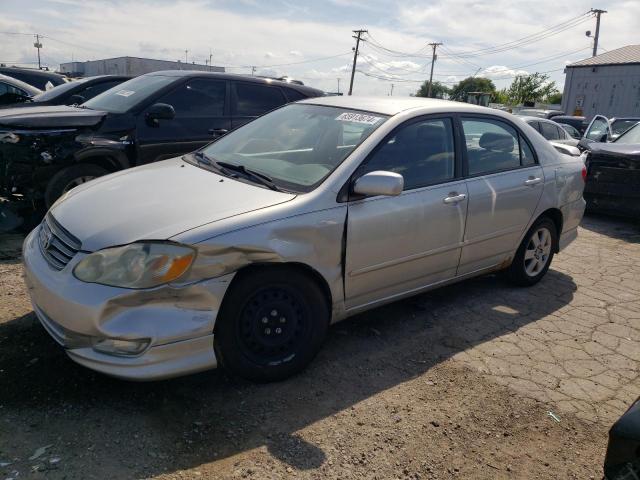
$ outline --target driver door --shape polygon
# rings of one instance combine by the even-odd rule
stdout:
[[[392,197],[384,196],[351,199],[348,206],[345,282],[345,302],[348,310],[394,297],[454,277],[459,261],[467,211],[467,192],[465,182],[459,179],[459,164],[456,160],[460,151],[455,149],[452,118],[422,117],[402,125],[386,138],[363,163],[356,173],[354,179],[366,173],[379,170],[396,172],[402,175],[405,181],[404,190],[400,195]]]

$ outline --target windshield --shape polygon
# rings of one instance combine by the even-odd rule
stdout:
[[[630,119],[624,120],[616,120],[611,123],[612,136],[618,136],[626,132],[629,128],[638,123],[638,119]]]
[[[211,160],[240,166],[270,178],[277,187],[292,191],[303,192],[310,191],[323,181],[353,150],[389,117],[375,113],[353,111],[341,108],[303,104],[291,104],[270,113],[232,132],[206,147],[202,152]]]
[[[69,91],[75,88],[80,84],[85,82],[89,79],[80,79],[82,80],[73,81],[66,83],[62,84],[44,92],[37,95],[33,97],[33,101],[36,102],[48,101],[56,98],[60,95],[64,94]]]
[[[173,77],[158,75],[143,75],[122,83],[119,86],[106,91],[90,100],[82,104],[83,107],[113,113],[124,113],[152,94],[175,81],[179,77]]]
[[[625,132],[619,137],[615,141],[615,143],[622,144],[640,144],[640,123],[636,123],[636,125],[632,127]]]

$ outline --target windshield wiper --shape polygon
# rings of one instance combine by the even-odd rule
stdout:
[[[214,166],[214,164],[210,158],[205,155],[203,151],[198,151],[191,154],[197,159],[198,163],[202,163],[207,165]]]
[[[270,177],[266,175],[247,168],[242,165],[238,165],[221,161],[215,161],[215,165],[216,165],[225,169],[234,171],[239,172],[265,186],[275,191],[280,191],[280,189],[278,188]]]

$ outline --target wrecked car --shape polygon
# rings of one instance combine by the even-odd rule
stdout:
[[[640,219],[640,122],[636,124],[611,142],[603,143],[591,142],[584,154],[584,158],[587,169],[587,178],[584,195],[587,202],[587,208],[591,211]]]
[[[26,83],[14,78],[0,74],[0,107],[13,104],[20,104],[28,102],[34,97],[44,92]]]
[[[582,159],[561,155],[526,123],[507,113],[464,103],[418,98],[321,97],[283,106],[232,132],[194,153],[112,174],[69,191],[52,206],[41,225],[27,236],[23,249],[25,276],[34,309],[42,325],[74,361],[97,371],[125,379],[150,380],[182,375],[222,366],[238,376],[260,381],[280,380],[302,370],[316,355],[331,323],[394,300],[485,273],[503,270],[516,285],[532,286],[543,278],[556,254],[575,239],[584,208]]]
[[[95,97],[78,107],[62,106],[0,109],[0,195],[34,202],[43,201],[47,209],[63,194],[76,186],[103,175],[134,166],[169,158],[200,148],[214,139],[272,109],[289,102],[323,94],[320,90],[298,85],[247,76],[195,71],[167,71],[147,74],[130,80]]]
[[[640,117],[621,117],[609,119],[601,115],[596,115],[589,124],[585,131],[583,136],[578,145],[582,150],[589,148],[589,146],[595,143],[601,143],[612,142],[629,129],[640,121]]]

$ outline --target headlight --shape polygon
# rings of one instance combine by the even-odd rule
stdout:
[[[102,353],[114,355],[131,356],[140,354],[146,349],[150,342],[149,339],[129,340],[107,338],[103,339],[96,339],[93,344],[93,349]]]
[[[20,140],[20,136],[12,132],[8,131],[4,131],[0,132],[0,143],[7,143],[14,144],[19,142]]]
[[[83,282],[96,283],[118,287],[136,289],[149,288],[175,281],[187,272],[195,259],[196,251],[190,247],[171,243],[149,242],[142,242],[119,247],[105,249],[91,254],[78,263],[73,271],[74,276]]]

